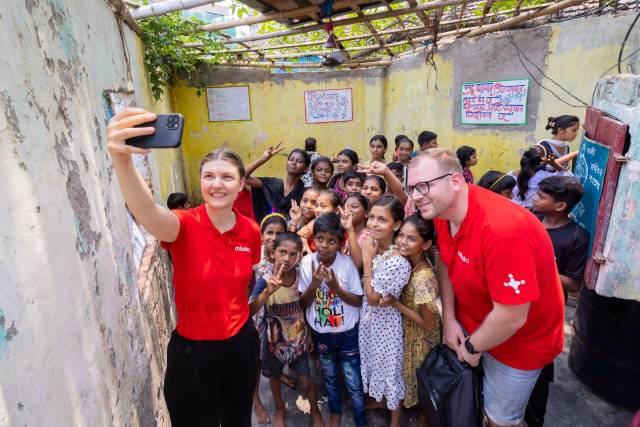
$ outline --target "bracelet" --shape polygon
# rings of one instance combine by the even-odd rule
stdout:
[[[367,277],[371,277],[371,275],[363,275],[362,277],[363,279]]]

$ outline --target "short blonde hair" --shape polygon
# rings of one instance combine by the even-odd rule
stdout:
[[[428,158],[436,161],[442,173],[462,173],[462,167],[456,154],[450,150],[442,148],[433,148],[421,151],[412,159],[412,163],[416,163],[421,159]]]

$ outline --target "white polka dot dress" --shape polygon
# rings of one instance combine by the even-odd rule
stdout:
[[[397,409],[405,394],[405,389],[402,372],[403,354],[403,342],[402,317],[400,312],[392,307],[373,307],[368,305],[365,296],[362,307],[359,337],[359,344],[361,359],[361,371],[364,391],[378,401],[386,397],[388,409],[393,410]],[[390,256],[394,248],[390,248],[384,254],[376,256],[373,261],[372,278],[372,288],[383,296],[391,295],[395,298],[399,299],[403,288],[408,282],[411,272],[411,265],[402,255]]]

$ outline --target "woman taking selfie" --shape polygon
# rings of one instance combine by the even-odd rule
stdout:
[[[254,222],[236,212],[232,207],[235,200],[245,183],[245,171],[241,160],[235,152],[222,148],[207,154],[200,163],[200,181],[203,204],[192,209],[172,211],[156,204],[147,186],[132,162],[132,154],[146,154],[150,151],[125,145],[125,139],[154,133],[154,127],[134,127],[155,119],[156,115],[141,109],[128,108],[115,115],[108,125],[108,149],[126,203],[136,220],[169,251],[173,259],[175,300],[178,317],[177,325],[168,345],[164,390],[165,398],[173,426],[219,425],[226,426],[251,426],[252,393],[256,385],[258,361],[258,335],[250,319],[247,294],[253,266],[260,261],[260,231]]]

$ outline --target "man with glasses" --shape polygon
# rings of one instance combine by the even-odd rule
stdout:
[[[406,191],[424,219],[434,219],[439,253],[436,269],[442,296],[445,343],[456,351],[460,360],[476,366],[482,361],[484,372],[484,409],[492,427],[521,425],[528,399],[542,367],[548,364],[562,351],[564,318],[562,289],[549,236],[540,222],[533,214],[505,198],[479,187],[465,183],[460,163],[453,152],[442,149],[432,149],[418,154],[410,163]]]

